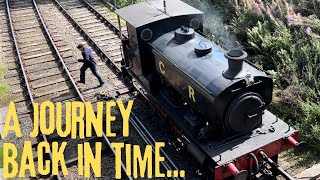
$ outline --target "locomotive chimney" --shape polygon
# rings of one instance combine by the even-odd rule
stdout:
[[[194,38],[195,37],[195,33],[194,29],[184,26],[181,26],[181,27],[175,30],[174,42],[178,44],[182,44]]]
[[[243,62],[246,57],[247,57],[247,53],[245,51],[239,50],[231,50],[227,52],[226,51],[225,56],[228,60],[228,68],[227,70],[223,72],[223,76],[228,79],[237,79],[242,78],[246,76],[246,74],[243,70]]]

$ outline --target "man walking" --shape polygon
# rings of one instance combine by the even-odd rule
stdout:
[[[98,73],[97,69],[96,68],[96,63],[93,56],[92,51],[88,48],[83,45],[85,44],[80,44],[76,47],[82,52],[83,60],[79,60],[79,62],[83,62],[83,64],[80,70],[80,81],[77,82],[85,84],[85,72],[89,67],[92,72],[97,78],[100,84],[98,87],[102,87],[105,83],[102,79]]]

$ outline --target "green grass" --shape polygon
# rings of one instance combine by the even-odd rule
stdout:
[[[290,150],[283,152],[279,157],[286,161],[293,162],[297,167],[291,170],[302,168],[303,169],[309,168],[316,164],[318,162],[317,159],[314,158],[318,156],[317,155],[315,152],[312,152],[308,151],[301,156],[295,156],[293,153],[293,149],[290,149]]]
[[[2,75],[6,73],[7,72],[7,68],[5,64],[0,63],[0,75]]]
[[[0,83],[0,98],[4,96],[6,93],[8,89],[8,86],[5,84]]]
[[[20,166],[22,153],[22,149],[19,149],[18,147],[18,154],[16,158],[15,159],[19,166]],[[3,146],[0,146],[0,168],[3,168]],[[10,149],[9,151],[9,156],[12,156],[12,152],[13,153]],[[9,171],[13,170],[12,169],[11,165],[9,163]]]
[[[9,87],[8,86],[7,84],[6,86],[4,79],[4,75],[7,71],[7,68],[5,64],[0,63],[0,98],[2,98],[6,93]]]
[[[0,146],[0,168],[3,168],[3,146]],[[12,154],[12,152],[10,149],[9,151],[9,156],[13,155]]]

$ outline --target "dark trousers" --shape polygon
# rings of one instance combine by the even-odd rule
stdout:
[[[89,67],[92,72],[94,76],[95,75],[99,81],[100,84],[104,82],[103,81],[99,74],[98,73],[97,68],[96,70],[96,65],[92,63],[88,62],[85,62],[81,68],[80,69],[80,81],[85,82],[85,72]]]

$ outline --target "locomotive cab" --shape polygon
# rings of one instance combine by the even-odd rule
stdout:
[[[192,27],[196,30],[202,31],[203,27],[203,12],[200,11],[190,6],[179,0],[174,0],[166,1],[166,8],[165,8],[162,0],[158,0],[152,1],[143,2],[122,8],[116,11],[117,14],[126,21],[128,33],[127,39],[125,43],[124,52],[126,61],[125,63],[132,73],[143,85],[149,92],[159,88],[159,77],[155,72],[155,64],[154,57],[150,43],[166,33],[174,30],[179,26],[185,24]]]

